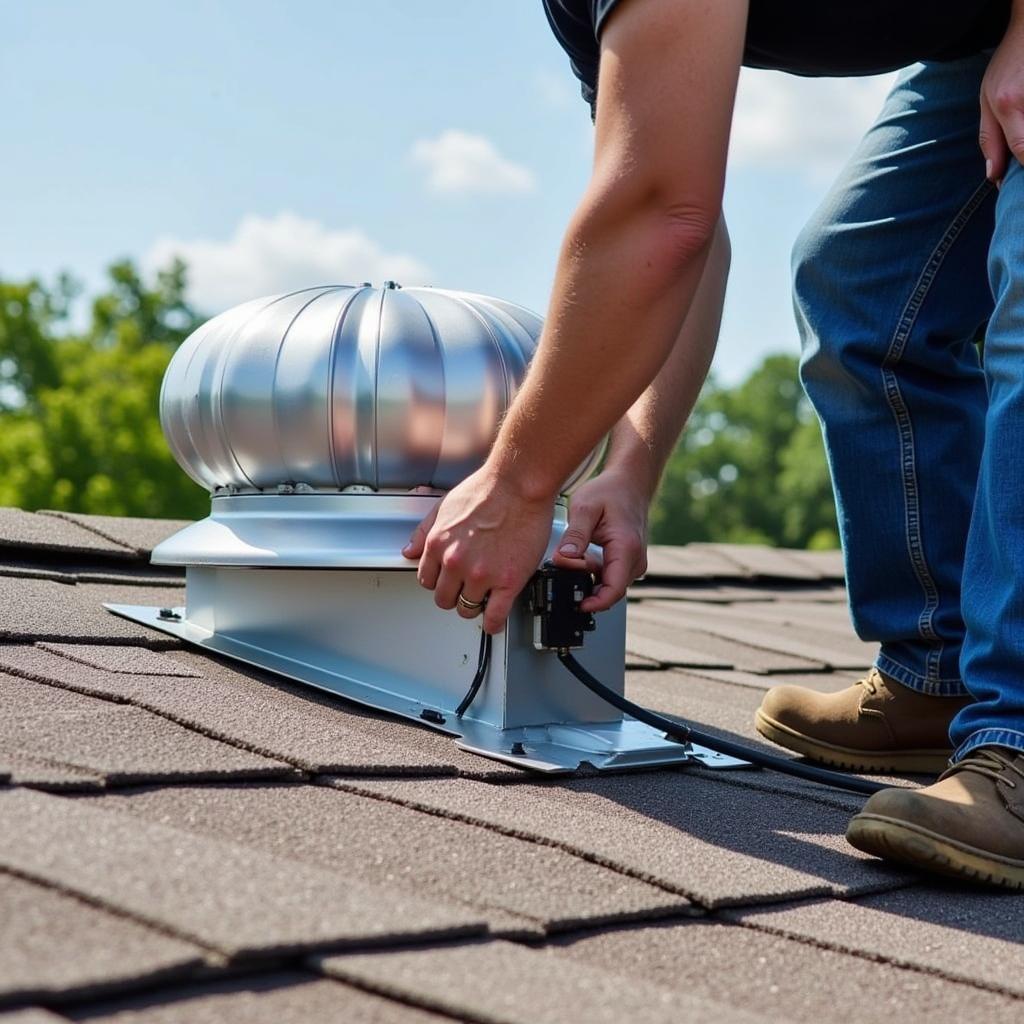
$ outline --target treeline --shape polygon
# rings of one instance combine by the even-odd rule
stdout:
[[[194,518],[207,513],[209,497],[186,477],[171,458],[158,423],[157,404],[164,369],[175,348],[204,319],[186,300],[186,270],[178,263],[147,283],[130,261],[112,265],[106,290],[93,299],[83,319],[76,285],[66,277],[49,286],[37,280],[0,283],[0,505],[151,517]],[[828,547],[836,544],[835,515],[818,426],[798,386],[795,358],[772,355],[741,385],[727,389],[710,381],[670,463],[652,513],[652,539],[663,544],[695,540],[753,541],[797,547]]]
[[[710,380],[669,463],[652,514],[652,541],[674,545],[696,540],[756,543],[799,548],[831,548],[839,545],[834,501],[819,425],[798,381],[796,357],[772,354],[737,387],[723,387]]]

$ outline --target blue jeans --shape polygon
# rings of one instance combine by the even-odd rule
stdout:
[[[974,702],[956,716],[950,729],[956,760],[978,746],[996,744],[1024,751],[1024,169],[1014,161],[1000,192],[986,182],[978,141],[978,94],[988,55],[951,63],[918,65],[901,74],[880,115],[799,239],[794,254],[795,307],[803,345],[801,379],[822,423],[835,492],[854,625],[862,639],[880,642],[877,668],[914,690],[940,696],[970,695]],[[983,367],[974,340],[983,332],[985,339]]]

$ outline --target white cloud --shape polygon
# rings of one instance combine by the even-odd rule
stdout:
[[[199,309],[212,313],[258,296],[321,284],[371,282],[379,283],[388,278],[407,284],[423,283],[430,276],[426,267],[412,256],[384,251],[381,246],[359,229],[329,229],[320,222],[284,212],[270,218],[252,214],[244,216],[231,236],[223,240],[159,238],[144,257],[144,264],[149,270],[164,266],[175,256],[180,256],[189,266],[189,297]]]
[[[486,193],[518,193],[532,191],[536,184],[532,171],[504,157],[487,137],[449,128],[434,139],[422,139],[414,143],[411,152],[412,159],[428,169],[428,186],[436,192],[449,193],[481,192]]]
[[[866,78],[812,79],[778,73],[743,69],[741,76],[733,127],[730,157],[733,165],[788,167],[816,178],[834,174],[850,155],[861,137],[877,115],[894,78],[890,75]]]

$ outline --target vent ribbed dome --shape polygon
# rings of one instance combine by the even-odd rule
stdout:
[[[503,416],[522,381],[542,330],[542,318],[519,306],[487,296],[425,288],[401,289],[389,283],[382,288],[343,285],[320,287],[252,301],[217,316],[196,330],[175,353],[165,375],[159,408],[163,430],[178,464],[205,488],[275,489],[284,484],[332,490],[361,485],[377,490],[402,490],[422,485],[448,490],[480,466],[487,456]],[[590,474],[598,460],[595,452],[566,485],[567,490]]]

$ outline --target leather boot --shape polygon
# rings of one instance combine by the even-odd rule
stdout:
[[[972,701],[970,697],[940,697],[919,693],[872,669],[866,677],[840,692],[825,694],[789,684],[769,690],[755,716],[756,728],[765,738],[815,761],[848,770],[866,772],[941,773],[953,751],[948,736],[949,723],[958,711]]]
[[[862,851],[941,874],[1014,889],[1024,889],[1024,755],[1010,748],[991,746],[976,749],[942,775],[937,783],[921,789],[887,789],[870,797],[863,810],[852,819],[846,836],[851,844]]]

